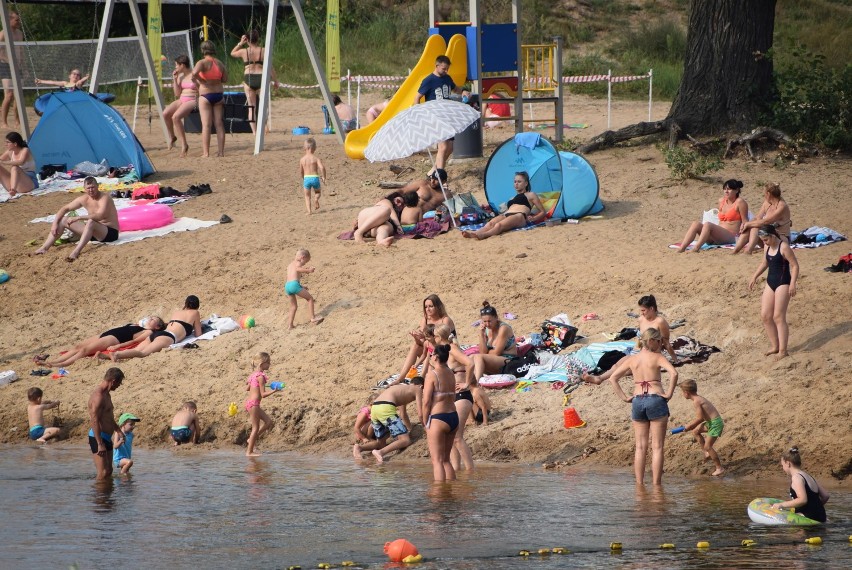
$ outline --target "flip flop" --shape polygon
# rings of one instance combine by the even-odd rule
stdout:
[[[513,313],[507,312],[503,314],[504,319],[509,320],[514,320],[517,318]]]
[[[188,343],[182,346],[184,347],[181,348],[188,349],[197,349],[200,347],[195,343]]]
[[[49,354],[38,354],[34,356],[33,355],[32,361],[37,364],[39,364],[47,360],[49,356]]]
[[[51,374],[52,370],[48,369],[39,369],[35,370],[31,370],[30,375],[35,376],[46,376]]]

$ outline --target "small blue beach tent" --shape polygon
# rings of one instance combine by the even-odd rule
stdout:
[[[530,177],[530,187],[542,200],[553,219],[576,219],[602,211],[604,207],[599,195],[599,183],[597,175],[590,163],[580,155],[565,151],[558,152],[548,140],[535,133],[520,133],[497,147],[489,159],[485,171],[484,182],[486,198],[493,210],[498,211],[515,195],[513,181],[515,172],[526,171]]]
[[[124,167],[132,164],[141,179],[156,171],[139,142],[121,114],[89,93],[79,91],[55,92],[46,103],[43,114],[28,143],[38,169],[47,164],[65,164],[70,168],[83,161],[98,163],[105,159],[111,167]]]

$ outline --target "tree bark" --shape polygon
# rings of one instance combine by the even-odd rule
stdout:
[[[772,46],[776,0],[692,0],[688,22],[687,49],[682,80],[667,120],[672,120],[681,126],[684,133],[699,134],[716,134],[733,129],[743,131],[756,124],[760,114],[771,101],[772,85],[772,61],[765,55]]]

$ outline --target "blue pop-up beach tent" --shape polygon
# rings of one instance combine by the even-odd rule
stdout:
[[[65,164],[70,168],[84,161],[99,163],[105,159],[111,167],[122,167],[133,165],[140,178],[156,172],[144,149],[120,113],[94,96],[84,91],[54,92],[45,105],[43,114],[28,143],[38,168],[48,164]]]
[[[500,211],[515,194],[513,182],[515,172],[526,171],[530,177],[530,189],[541,197],[544,205],[554,219],[575,219],[602,211],[604,207],[599,195],[599,183],[597,175],[590,163],[580,155],[565,151],[557,151],[547,139],[535,133],[521,133],[497,146],[487,163],[484,180],[486,198],[494,211]]]

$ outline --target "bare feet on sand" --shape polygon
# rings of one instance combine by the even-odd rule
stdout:
[[[360,446],[358,444],[354,444],[353,447],[353,457],[356,459],[362,459]]]
[[[180,154],[180,158],[181,156],[182,158],[187,157],[189,149],[189,145],[184,145]]]
[[[246,456],[249,457],[258,457],[262,455],[260,452],[256,451],[250,453],[248,452],[246,452]]]
[[[463,237],[468,238],[480,239],[478,235],[474,232],[473,232],[465,230],[462,233]]]
[[[316,317],[310,320],[311,324],[317,325],[323,322],[324,321],[324,317]]]
[[[778,354],[778,349],[776,348],[769,351],[764,354],[765,356],[769,356],[774,354]]]
[[[384,461],[383,457],[379,450],[374,450],[370,453],[375,457],[378,464],[382,464]]]
[[[176,141],[177,143],[177,137],[173,136],[170,140],[167,149],[169,150],[173,149],[175,146]]]
[[[789,353],[785,351],[784,352],[778,353],[775,359],[776,362],[781,360],[789,356]]]
[[[712,476],[719,476],[725,473],[726,470],[723,468],[717,468],[712,474]]]

